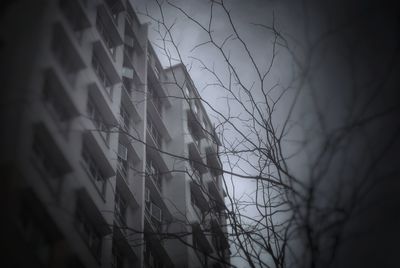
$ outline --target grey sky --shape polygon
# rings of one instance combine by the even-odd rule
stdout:
[[[304,91],[297,107],[295,119],[299,122],[287,138],[310,142],[308,149],[289,163],[299,177],[307,178],[310,164],[315,160],[320,144],[319,136],[334,129],[361,112],[365,103],[369,103],[365,109],[365,115],[376,113],[385,107],[392,107],[398,98],[393,90],[398,84],[396,79],[389,79],[387,75],[393,75],[390,70],[398,61],[398,34],[399,30],[398,9],[387,1],[286,1],[226,0],[227,5],[231,8],[232,15],[240,33],[255,56],[256,64],[265,69],[271,58],[272,34],[250,23],[258,23],[271,25],[274,13],[276,27],[285,37],[300,63],[308,68],[307,78]],[[334,163],[320,194],[329,193],[331,185],[339,181],[338,176],[347,179],[345,183],[358,181],[352,170],[365,160],[361,156],[367,146],[358,144],[363,139],[368,140],[367,145],[374,143],[374,150],[378,151],[387,137],[394,131],[389,121],[377,123],[374,129],[363,129],[351,142],[343,153]],[[198,57],[209,64],[215,64],[215,68],[223,74],[225,70],[217,53],[206,46],[191,52],[193,47],[204,40],[204,33],[170,9],[165,12],[166,18],[172,22],[177,17],[174,33],[185,62],[190,67],[191,57]],[[300,68],[293,68],[294,61],[286,50],[279,48],[276,60],[268,79],[269,87],[278,82],[282,89],[294,81],[293,87],[297,88],[302,77]],[[189,71],[203,98],[212,105],[222,112],[226,111],[223,100],[224,93],[220,89],[213,87],[203,88],[211,79],[195,63]],[[256,79],[245,53],[233,39],[228,47],[232,49],[231,58],[248,86]],[[209,0],[174,1],[200,22],[206,23],[209,16]],[[231,32],[229,25],[219,12],[214,14],[213,27],[216,36],[228,36]],[[273,118],[278,127],[286,115],[293,94],[289,92]],[[142,11],[146,5],[153,11],[152,1],[134,0],[136,8]],[[241,181],[239,188],[246,191],[253,189],[251,182]],[[296,147],[295,143],[287,143],[287,152],[294,151]],[[342,253],[347,259],[349,268],[353,265],[346,252]],[[382,250],[378,250],[374,259],[378,260]],[[155,33],[150,30],[150,35],[157,41]],[[358,250],[354,255],[363,256]],[[379,217],[368,216],[366,220]],[[166,61],[160,56],[161,61],[166,65]],[[385,243],[384,239],[380,238],[379,243]],[[340,260],[337,267],[343,267]],[[375,96],[373,92],[381,88]],[[322,197],[321,202],[329,202]],[[372,265],[372,261],[363,265]],[[373,215],[380,213],[376,210]],[[385,135],[383,139],[378,135]]]

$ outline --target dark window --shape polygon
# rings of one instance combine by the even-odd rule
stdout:
[[[100,261],[101,253],[102,241],[102,237],[98,231],[96,229],[94,225],[91,221],[88,215],[83,210],[79,204],[77,205],[76,216],[76,226],[78,230],[78,231],[85,241],[91,251],[95,256]]]

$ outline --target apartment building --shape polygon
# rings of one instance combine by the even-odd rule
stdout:
[[[221,177],[221,163],[218,157],[219,141],[187,71],[182,64],[163,69],[148,39],[148,25],[140,23],[130,2],[123,0],[80,0],[34,1],[20,0],[10,6],[3,17],[2,31],[1,68],[3,85],[1,115],[3,127],[1,166],[3,176],[0,196],[5,218],[2,222],[2,267],[224,267],[229,265],[229,248],[224,207],[224,194]],[[12,24],[14,31],[6,31]]]

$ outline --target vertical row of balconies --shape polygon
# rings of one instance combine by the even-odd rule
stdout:
[[[194,245],[199,248],[198,252],[199,261],[204,265],[210,265],[205,257],[208,254],[215,254],[215,256],[226,256],[225,253],[229,246],[227,239],[227,231],[225,225],[226,221],[222,212],[225,208],[224,203],[224,195],[221,178],[222,170],[222,165],[218,156],[218,147],[213,130],[201,105],[197,94],[186,85],[183,93],[187,102],[185,106],[186,110],[187,125],[186,128],[188,132],[186,136],[189,164],[187,168],[187,173],[189,177],[191,192],[191,203],[194,214],[194,218],[193,222],[196,233],[193,239]]]
[[[129,223],[132,219],[133,211],[138,209],[139,205],[130,188],[129,179],[133,177],[132,166],[140,160],[129,136],[136,122],[141,120],[131,96],[124,87],[121,92],[121,104],[119,98],[117,85],[121,82],[122,63],[118,57],[122,42],[118,20],[124,7],[121,1],[107,1],[95,6],[95,12],[87,7],[94,7],[93,1],[60,0],[58,4],[61,17],[54,23],[51,41],[52,62],[45,74],[42,98],[44,105],[57,128],[62,129],[64,141],[58,141],[52,124],[38,123],[34,130],[35,139],[32,144],[33,163],[39,172],[48,176],[56,196],[61,181],[57,179],[76,171],[75,177],[83,174],[82,185],[76,194],[77,198],[76,205],[75,228],[99,265],[104,237],[111,233],[109,216],[100,212],[109,203],[114,203],[114,225],[112,251],[112,267],[121,267],[138,259],[127,239]],[[73,168],[64,154],[70,150],[66,149],[71,141],[69,137],[72,132],[70,126],[78,115],[84,115],[82,119],[84,131],[81,141],[80,170]],[[118,112],[122,120],[120,126],[123,130],[117,139],[118,143],[114,142],[117,135],[115,130],[118,126]],[[89,61],[82,50],[90,41],[91,51]],[[117,161],[113,160],[115,144],[118,144]],[[92,72],[94,77],[80,75],[84,70],[86,74]],[[109,180],[115,176],[117,182],[113,186]],[[110,199],[110,186],[115,193]],[[86,91],[88,97],[81,98]]]
[[[51,44],[52,58],[50,66],[46,72],[42,99],[54,122],[55,127],[44,124],[36,124],[33,151],[38,171],[50,178],[64,177],[74,172],[74,176],[83,178],[76,194],[75,228],[98,264],[101,259],[101,250],[108,235],[112,232],[112,267],[132,265],[140,259],[127,237],[134,235],[132,221],[142,205],[145,237],[144,264],[150,267],[161,259],[165,266],[172,266],[172,262],[163,244],[162,234],[167,223],[172,221],[172,216],[165,201],[163,187],[171,175],[165,155],[171,137],[165,118],[171,104],[163,83],[166,76],[147,39],[148,55],[139,37],[140,26],[128,1],[109,0],[99,3],[89,0],[60,0],[58,4],[63,17],[54,24]],[[209,211],[222,210],[223,206],[220,182],[209,178],[209,166],[217,179],[221,166],[215,147],[206,140],[208,131],[202,121],[200,104],[192,101],[187,113],[191,141],[188,145],[189,166],[188,173],[191,178],[191,195],[192,205],[198,219],[193,225],[195,241],[203,251],[210,252],[217,246],[206,234],[205,224],[209,219],[205,216]],[[73,123],[84,130],[80,140],[81,148],[78,158],[79,168],[75,169],[70,158],[64,156],[67,146],[76,146],[68,137],[72,135],[77,136],[70,127]],[[140,204],[133,190],[134,179],[141,175],[145,176],[144,204]],[[135,141],[136,132],[144,132],[146,144],[145,156],[139,155]],[[146,92],[146,110],[138,112],[136,92]],[[54,127],[63,131],[63,141],[53,138]],[[58,182],[49,178],[50,186],[56,194]],[[102,212],[111,204],[114,213],[112,217]],[[147,66],[148,77],[144,77],[139,65]],[[214,213],[212,217],[216,223],[224,219]],[[90,54],[82,52],[90,46]],[[206,260],[201,260],[202,265],[207,265]],[[143,166],[145,160],[145,170],[143,174]]]

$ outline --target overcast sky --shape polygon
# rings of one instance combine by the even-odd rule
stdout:
[[[357,112],[364,103],[370,99],[366,114],[372,114],[386,107],[392,106],[399,101],[394,89],[398,86],[397,79],[388,79],[399,60],[398,46],[399,32],[399,9],[388,1],[348,1],[340,0],[336,1],[252,0],[226,0],[239,33],[244,39],[261,69],[265,68],[271,60],[272,34],[252,23],[271,25],[273,20],[278,31],[285,37],[300,63],[310,62],[307,84],[308,89],[313,88],[315,96],[304,95],[296,108],[296,118],[300,123],[300,127],[292,132],[290,138],[297,139],[307,138],[313,141],[324,129],[329,132],[347,119],[352,114]],[[174,28],[174,36],[189,72],[202,97],[208,102],[222,112],[227,112],[222,98],[225,93],[216,87],[204,87],[211,79],[189,57],[198,57],[208,64],[215,64],[216,69],[223,77],[224,71],[221,59],[215,51],[206,46],[191,52],[192,48],[205,40],[204,33],[173,9],[166,9],[164,14],[169,24],[176,20]],[[270,86],[278,83],[283,89],[298,78],[293,71],[293,59],[285,49],[278,49],[275,63],[267,81]],[[247,85],[255,81],[255,74],[243,49],[238,49],[237,41],[233,40],[228,46],[232,50],[231,59]],[[176,1],[189,15],[205,25],[208,21],[210,0],[183,0]],[[394,125],[384,125],[383,119],[374,129],[365,132],[375,144],[377,152],[394,130]],[[215,35],[223,39],[233,33],[225,16],[216,10],[214,14],[213,27]],[[373,267],[384,256],[390,259],[394,254],[391,247],[377,250],[363,249],[374,257],[362,265]],[[299,177],[307,177],[307,159],[315,156],[311,153],[289,163]],[[343,263],[338,262],[338,267],[356,267],[352,264],[366,257],[360,251],[353,251],[353,259],[344,253]],[[282,100],[281,110],[275,113],[274,120],[278,126],[285,117],[291,97],[290,92],[287,98]],[[152,14],[159,15],[152,1],[133,0],[134,5],[138,11],[144,11],[146,6]],[[351,157],[340,159],[345,162],[357,165],[361,162],[360,152],[355,145],[350,145]],[[382,218],[383,209],[379,209],[366,218],[359,218],[363,223]],[[369,243],[363,242],[362,245],[380,244],[391,245],[381,236]],[[253,183],[241,181],[239,189],[251,191]],[[151,28],[157,26],[153,23],[150,29],[150,36],[156,44],[158,36]],[[327,184],[332,185],[338,174],[332,171],[328,177],[334,178]],[[377,87],[382,87],[378,95],[372,94]],[[164,66],[168,66],[167,60],[159,56]],[[323,117],[319,118],[315,108],[315,103]],[[296,146],[288,145],[287,151],[294,150]],[[348,248],[359,248],[358,242]],[[386,170],[390,165],[391,161],[386,161]],[[212,111],[208,109],[213,121]],[[312,97],[317,101],[313,104]],[[147,18],[141,17],[143,22]],[[381,189],[388,196],[385,189]],[[350,176],[350,180],[356,179]]]

